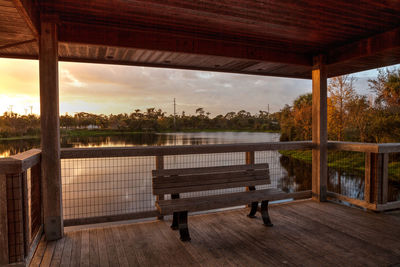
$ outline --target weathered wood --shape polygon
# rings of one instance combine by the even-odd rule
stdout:
[[[378,153],[380,149],[380,144],[365,143],[353,142],[333,141],[328,141],[328,150],[346,151],[367,152]]]
[[[4,174],[0,174],[0,215],[1,213],[0,220],[0,266],[5,265],[9,263],[8,242],[8,233],[7,200],[7,184],[6,175]]]
[[[159,176],[182,175],[186,175],[191,174],[189,175],[201,174],[207,172],[211,172],[209,173],[216,172],[214,173],[220,172],[222,173],[227,172],[231,172],[243,170],[257,170],[264,169],[268,168],[268,164],[264,163],[260,164],[242,165],[221,166],[211,167],[189,168],[174,169],[154,170],[152,172],[153,176]]]
[[[312,150],[312,183],[313,199],[320,201],[326,201],[327,181],[327,81],[326,62],[325,56],[322,55],[314,57],[314,64],[312,72],[312,140],[314,144],[318,146],[318,147]]]
[[[164,157],[162,156],[156,156],[156,170],[159,171],[164,169]],[[157,194],[156,197],[156,201],[165,199],[163,194]],[[157,218],[160,220],[164,219],[162,215],[158,215]],[[163,176],[159,176],[160,179]]]
[[[256,266],[304,265],[309,266],[324,265],[391,266],[397,264],[399,257],[398,227],[400,227],[400,221],[397,214],[373,213],[328,202],[320,203],[313,201],[300,201],[284,204],[271,204],[269,210],[271,217],[275,219],[275,226],[273,230],[261,225],[261,218],[250,220],[245,216],[247,209],[240,209],[207,214],[193,215],[189,218],[191,226],[190,232],[193,242],[182,244],[175,232],[169,230],[169,222],[161,221],[144,222],[115,226],[118,230],[123,253],[117,253],[114,243],[114,233],[109,225],[99,230],[108,233],[105,241],[98,236],[98,242],[103,242],[104,248],[99,250],[99,258],[104,254],[108,255],[110,266],[133,266],[137,265],[146,266],[166,265],[173,266],[219,266],[223,265]],[[65,233],[77,243],[79,230]],[[118,254],[123,256],[122,260],[118,258]],[[79,266],[72,264],[73,255],[70,266]],[[47,242],[42,239],[42,244]],[[41,252],[39,248],[37,254]]]
[[[377,210],[377,205],[373,203],[368,202],[363,200],[354,199],[343,195],[328,191],[327,194],[327,199],[330,200],[339,200],[344,201],[357,206],[365,208],[371,210]]]
[[[40,163],[41,155],[41,150],[37,149],[32,149],[9,157],[16,160],[19,160],[21,165],[21,169],[20,172],[26,171],[28,169],[39,163]]]
[[[364,198],[366,202],[378,204],[383,204],[387,203],[388,181],[388,154],[366,153],[365,160],[365,196]]]
[[[195,185],[191,186],[190,185],[184,186],[177,186],[157,188],[153,188],[153,193],[158,194],[166,194],[191,192],[195,192],[211,190],[225,189],[242,187],[249,186],[253,186],[269,184],[269,180],[262,176],[257,176],[255,177],[241,177],[237,178],[241,181],[234,181],[233,179],[219,180],[214,180],[212,184],[211,180],[208,184]],[[200,180],[196,182],[201,182]]]
[[[313,149],[315,146],[311,141],[295,141],[291,142],[278,142],[256,143],[234,144],[194,145],[170,146],[158,146],[136,147],[112,147],[90,148],[65,148],[61,149],[61,159],[72,158],[89,158],[112,157],[146,156],[150,156],[196,154],[217,153],[242,152],[253,151],[278,150],[287,150],[308,149]]]
[[[158,213],[155,209],[154,211],[150,211],[133,213],[129,213],[118,215],[103,216],[95,217],[82,218],[72,219],[68,219],[64,220],[64,225],[65,227],[69,226],[80,225],[92,224],[110,222],[123,221],[128,220],[132,220],[144,218],[148,218],[157,217]]]
[[[58,54],[57,25],[53,22],[41,21],[39,70],[40,76],[41,137],[42,159],[42,185],[44,218],[44,228],[47,240],[55,240],[61,238],[63,234],[61,184],[60,140],[59,123],[59,102],[58,59]]]
[[[173,200],[165,200],[157,202],[156,205],[160,210],[162,214],[167,215],[176,212],[188,210],[191,211],[200,211],[244,205],[251,202],[266,200],[272,201],[286,199],[296,199],[309,198],[311,195],[310,191],[306,191],[291,193],[286,193],[276,189],[266,189],[262,190],[258,190],[246,192],[233,193],[201,197],[186,198]]]

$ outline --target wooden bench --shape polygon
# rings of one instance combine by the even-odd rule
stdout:
[[[272,226],[268,211],[268,202],[277,198],[273,196],[279,195],[281,191],[274,189],[255,190],[255,186],[270,184],[269,169],[268,164],[254,164],[250,165],[241,165],[214,167],[153,170],[153,194],[159,196],[156,202],[156,207],[161,215],[166,215],[173,214],[173,220],[171,228],[180,231],[180,237],[182,241],[189,241],[190,237],[188,227],[187,216],[189,212],[209,210],[243,205],[251,203],[251,209],[248,217],[254,218],[258,208],[258,202],[261,202],[261,212],[263,221],[266,226]],[[223,189],[233,188],[248,187],[249,191],[216,195],[212,195],[180,198],[179,194],[184,193]],[[164,199],[164,195],[171,194],[171,199]]]

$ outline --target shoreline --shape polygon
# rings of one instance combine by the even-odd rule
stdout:
[[[218,129],[189,129],[178,131],[138,131],[129,131],[113,130],[107,129],[103,130],[93,129],[95,130],[81,129],[67,130],[63,129],[65,130],[61,130],[60,135],[62,137],[85,137],[108,136],[126,135],[143,134],[153,134],[176,133],[189,133],[212,132],[248,132],[271,133],[279,133],[279,131],[275,131],[269,130],[265,131],[255,130],[247,129],[249,130],[240,130]],[[12,141],[25,140],[40,139],[40,135],[35,135],[31,136],[16,136],[0,138],[0,141]]]

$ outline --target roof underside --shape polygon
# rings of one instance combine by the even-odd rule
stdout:
[[[321,53],[327,55],[328,77],[400,63],[400,2],[377,0],[342,1],[330,0],[320,1],[268,0],[263,1],[227,0],[221,1],[203,0],[193,1],[171,0],[91,0],[84,1],[70,0],[37,1],[29,0],[0,0],[0,56],[33,59],[38,58],[38,37],[40,16],[56,18],[59,26],[59,52],[60,60],[84,62],[103,63],[191,69],[303,78],[311,78],[312,57]]]

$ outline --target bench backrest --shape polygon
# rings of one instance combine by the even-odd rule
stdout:
[[[261,185],[270,184],[269,167],[267,163],[262,164],[244,165],[196,168],[175,169],[157,170],[153,170],[153,195],[173,194],[220,189]]]

